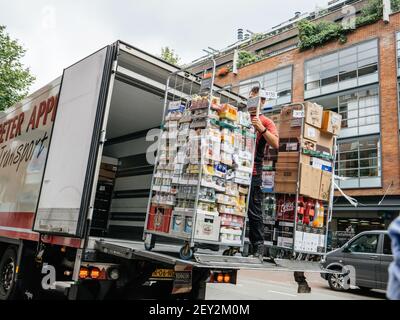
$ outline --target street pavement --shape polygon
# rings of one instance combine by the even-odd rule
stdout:
[[[307,280],[312,289],[311,294],[297,294],[297,284],[294,282],[293,273],[281,272],[247,271],[239,271],[238,278],[238,283],[236,286],[223,284],[208,284],[206,299],[209,300],[300,300],[380,300],[385,299],[385,292],[374,290],[366,293],[356,289],[345,292],[336,292],[330,289],[328,284],[318,273],[306,274]]]

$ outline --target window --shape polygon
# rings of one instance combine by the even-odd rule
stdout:
[[[276,92],[278,93],[278,99],[268,102],[269,107],[273,107],[290,103],[292,100],[292,66],[270,72],[260,76],[249,79],[240,83],[241,86],[239,92],[242,95],[246,97],[248,96],[251,90],[257,84],[250,84],[250,83],[258,81],[260,82],[262,87],[266,90]]]
[[[305,99],[338,91],[378,82],[378,40],[372,40],[334,53],[319,57],[315,59],[306,62],[305,67]],[[400,51],[400,39],[399,37],[398,44]]]
[[[388,255],[392,255],[392,245],[391,238],[387,235],[384,236],[384,237],[383,254]]]
[[[336,174],[347,179],[339,182],[341,188],[360,188],[381,187],[381,161],[379,137],[366,137],[356,139],[340,141],[338,143],[338,151],[336,167]]]
[[[377,253],[377,249],[379,241],[379,235],[375,234],[368,234],[358,238],[351,243],[349,247],[349,251],[353,253],[368,253],[373,254]]]
[[[368,88],[349,91],[343,93],[310,100],[341,114],[343,119],[342,122],[342,129],[340,138],[344,138],[365,135],[375,134],[380,132],[380,103],[378,86],[374,86]]]
[[[398,69],[397,74],[398,72],[398,76],[400,76],[400,32],[396,34],[397,46],[397,57],[398,61],[397,65]]]

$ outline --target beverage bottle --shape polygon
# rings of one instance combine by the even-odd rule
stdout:
[[[320,206],[319,201],[316,201],[315,203],[315,207],[314,216],[311,222],[311,224],[312,226],[317,228],[319,223],[319,216]]]
[[[314,206],[312,201],[310,200],[308,200],[306,204],[306,208],[303,220],[303,224],[308,225],[310,224],[310,220],[314,215]]]
[[[303,222],[305,212],[304,201],[302,197],[299,197],[298,204],[297,221],[300,224],[304,223]]]
[[[322,202],[320,204],[319,224],[319,228],[323,228],[324,226],[324,215],[325,209]]]

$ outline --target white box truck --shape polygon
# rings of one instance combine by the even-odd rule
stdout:
[[[197,254],[192,261],[183,261],[178,258],[179,247],[171,243],[160,245],[151,252],[145,250],[141,239],[153,169],[147,158],[150,152],[155,152],[158,132],[160,125],[167,78],[172,73],[178,71],[178,67],[119,41],[102,49],[64,70],[62,76],[0,115],[0,275],[0,299],[27,298],[39,299],[58,292],[70,299],[104,299],[111,295],[124,298],[150,297],[155,298],[180,297],[203,299],[207,282],[236,283],[237,270],[241,268],[274,270],[283,268],[275,264],[261,263],[255,259],[240,257],[224,257],[217,253]],[[101,184],[102,162],[117,167],[110,190]],[[99,201],[108,202],[98,195],[109,192],[108,206],[96,211]],[[318,266],[307,264],[308,271],[322,272]],[[197,76],[186,73],[184,76],[192,79]],[[296,265],[293,270],[305,269]],[[100,211],[102,224],[98,223]],[[186,93],[176,91],[177,95]]]

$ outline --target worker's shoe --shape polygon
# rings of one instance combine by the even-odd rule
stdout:
[[[298,293],[301,294],[307,294],[311,293],[311,288],[307,285],[309,284],[299,284],[298,289]]]
[[[253,256],[256,258],[260,259],[261,262],[263,262],[264,254],[264,244],[262,243],[258,244],[253,245]]]

